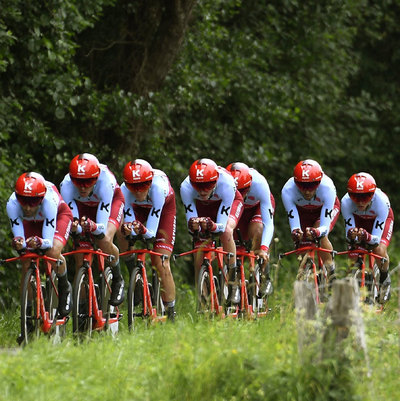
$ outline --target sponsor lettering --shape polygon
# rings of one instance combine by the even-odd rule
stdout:
[[[192,205],[193,204],[188,204],[190,205],[184,205],[185,209],[185,213],[189,212],[193,212]]]
[[[100,211],[101,210],[105,209],[108,213],[109,211],[109,209],[110,203],[106,204],[103,202],[102,202],[100,207]]]
[[[153,208],[151,212],[151,216],[155,216],[154,215],[158,218],[159,218],[159,214],[161,210],[162,209],[157,209],[157,210]]]
[[[11,227],[15,226],[13,225],[19,226],[19,222],[16,220],[19,218],[17,218],[13,220],[11,218],[10,221]]]
[[[229,216],[229,211],[231,207],[230,206],[226,208],[222,205],[221,212],[221,214],[227,214],[225,215]]]
[[[377,220],[376,219],[375,228],[378,229],[383,230],[383,227],[384,221],[380,222]]]
[[[50,220],[46,218],[45,226],[46,224],[46,226],[50,226],[54,228],[54,218],[51,220]]]

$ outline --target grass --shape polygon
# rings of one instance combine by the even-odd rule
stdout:
[[[162,400],[227,400],[322,401],[327,400],[394,401],[400,399],[399,375],[400,370],[399,321],[396,296],[389,304],[385,313],[378,314],[366,309],[363,314],[368,349],[369,371],[363,352],[355,346],[351,336],[338,346],[330,348],[318,340],[299,356],[292,292],[293,274],[284,265],[279,274],[279,283],[273,298],[272,311],[269,316],[255,321],[213,320],[207,320],[195,314],[195,299],[192,286],[178,285],[179,290],[177,307],[178,317],[175,324],[139,325],[134,333],[128,333],[126,314],[120,324],[120,331],[114,339],[109,333],[96,333],[92,338],[79,343],[72,337],[70,321],[66,338],[57,345],[44,336],[24,348],[17,348],[15,339],[19,331],[19,310],[0,316],[0,400],[50,400],[54,401],[83,400]]]

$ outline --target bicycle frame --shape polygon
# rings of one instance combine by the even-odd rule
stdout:
[[[369,250],[357,244],[356,246],[346,251],[337,252],[338,255],[347,255],[351,259],[357,259],[356,263],[358,262],[361,273],[361,279],[359,283],[360,288],[362,289],[366,287],[366,279],[365,281],[366,273],[366,266],[365,259],[368,255],[368,269],[372,275],[373,283],[372,283],[374,291],[377,293],[379,288],[379,283],[377,283],[374,268],[376,260],[380,260],[381,264],[385,263],[386,258],[376,254]]]
[[[54,327],[65,325],[68,320],[68,317],[57,319],[57,314],[53,320],[50,316],[50,311],[46,310],[45,301],[42,286],[40,268],[40,261],[44,259],[45,265],[45,275],[49,279],[58,299],[58,289],[55,284],[52,275],[52,267],[50,262],[60,263],[60,261],[45,255],[41,255],[32,252],[28,252],[19,256],[6,259],[1,261],[0,264],[4,263],[8,263],[16,261],[30,260],[30,264],[26,273],[27,275],[30,269],[33,271],[36,285],[36,298],[35,302],[36,308],[34,312],[34,319],[40,323],[40,330],[47,335]],[[21,325],[22,323],[22,309],[21,311]]]
[[[168,256],[148,249],[133,249],[120,253],[120,257],[135,254],[137,259],[136,264],[140,269],[141,274],[143,279],[143,317],[149,317],[153,321],[166,321],[167,316],[163,315],[161,316],[157,314],[157,308],[153,306],[147,275],[146,266],[146,255],[151,255],[160,256],[163,262]]]
[[[215,285],[214,278],[213,267],[212,263],[216,258],[217,262],[218,268],[222,277],[222,281],[228,285],[228,279],[226,274],[224,270],[224,263],[223,259],[224,255],[231,255],[227,252],[223,251],[222,247],[216,247],[215,242],[213,240],[211,246],[207,246],[205,247],[201,246],[180,254],[174,254],[173,256],[175,261],[179,257],[180,257],[201,252],[203,253],[203,257],[202,261],[201,266],[206,266],[210,279],[210,308],[209,313],[218,315],[225,319],[225,314],[224,309],[219,300],[219,294]],[[196,295],[200,297],[200,293]]]
[[[97,259],[99,272],[103,275],[108,292],[111,293],[111,287],[105,275],[105,261],[107,257],[111,261],[112,256],[103,252],[100,250],[96,250],[92,248],[80,248],[63,254],[64,257],[72,255],[83,254],[83,262],[82,267],[86,268],[88,275],[88,283],[89,289],[88,296],[89,300],[88,307],[88,314],[89,318],[94,317],[94,322],[92,328],[94,330],[100,330],[104,329],[106,325],[111,325],[118,322],[120,319],[120,313],[118,307],[114,307],[116,312],[115,316],[104,316],[103,311],[100,306],[97,299],[92,267],[93,257],[97,254]]]
[[[326,249],[320,247],[318,243],[308,241],[306,242],[301,242],[297,248],[291,251],[283,253],[279,255],[279,259],[294,254],[299,255],[303,255],[303,258],[299,266],[297,280],[303,279],[304,274],[304,270],[307,265],[307,262],[311,263],[312,270],[313,274],[313,280],[315,288],[316,298],[316,303],[319,304],[321,303],[320,294],[320,288],[318,276],[317,266],[315,262],[316,255],[318,259],[318,268],[322,275],[323,275],[322,279],[327,283],[327,274],[322,260],[321,253],[330,253],[333,257],[336,253],[336,251]]]

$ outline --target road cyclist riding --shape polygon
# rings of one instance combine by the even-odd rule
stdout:
[[[8,200],[6,208],[13,234],[12,247],[22,256],[11,259],[21,261],[22,265],[21,290],[22,297],[21,324],[21,333],[17,339],[18,343],[27,342],[29,333],[35,331],[41,325],[43,331],[47,332],[49,321],[51,326],[60,319],[65,323],[71,308],[71,285],[68,280],[66,262],[61,253],[68,239],[73,215],[53,183],[45,180],[43,176],[34,172],[28,172],[21,175],[16,181],[15,190]],[[39,264],[39,259],[45,259],[52,267],[46,266],[47,283],[45,295],[40,283]],[[38,256],[37,252],[46,255]],[[58,307],[55,312],[56,302]]]
[[[389,258],[387,250],[391,240],[393,231],[394,217],[387,195],[376,186],[375,180],[369,173],[361,172],[351,176],[347,185],[347,192],[341,200],[341,211],[344,219],[347,239],[349,243],[349,250],[339,254],[348,254],[355,262],[360,271],[357,275],[361,274],[360,283],[364,286],[365,256],[369,255],[369,268],[367,272],[367,286],[370,292],[367,300],[383,305],[390,299],[391,281],[389,271]]]

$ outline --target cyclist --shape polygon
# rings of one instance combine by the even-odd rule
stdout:
[[[347,185],[347,192],[343,197],[341,201],[341,211],[345,222],[346,238],[351,241],[357,241],[373,247],[374,253],[387,259],[380,268],[380,280],[378,300],[382,305],[390,299],[390,293],[391,281],[389,273],[389,258],[387,250],[390,243],[393,231],[394,217],[387,195],[378,188],[377,188],[375,180],[369,173],[361,172],[351,176]]]
[[[319,163],[311,159],[307,159],[298,163],[295,167],[293,177],[286,182],[282,190],[282,200],[288,216],[290,225],[292,238],[296,246],[302,241],[309,241],[319,239],[321,247],[329,250],[333,250],[332,245],[328,238],[328,235],[335,225],[339,215],[340,207],[340,202],[336,195],[336,190],[333,181],[323,172]],[[332,257],[330,253],[321,253],[321,257],[327,269],[330,282],[335,279],[335,267]]]
[[[163,171],[153,168],[146,160],[138,159],[126,163],[123,172],[124,183],[120,186],[125,198],[124,223],[121,227],[119,238],[119,243],[121,251],[127,250],[129,246],[126,236],[142,235],[144,239],[155,239],[153,250],[168,256],[163,262],[160,256],[152,255],[152,263],[156,268],[161,281],[162,299],[169,319],[173,322],[175,315],[175,286],[170,266],[170,258],[175,241],[176,223],[176,211],[175,194],[167,176]],[[134,260],[127,259],[126,263],[130,274],[134,267]]]
[[[235,279],[236,265],[236,248],[233,236],[233,232],[239,220],[243,210],[243,199],[240,193],[236,188],[234,180],[227,170],[217,165],[212,159],[203,158],[195,161],[191,166],[189,170],[189,174],[181,184],[180,190],[181,198],[185,208],[185,213],[189,231],[192,233],[198,232],[203,233],[213,233],[220,234],[220,239],[224,250],[232,254],[234,256],[227,259],[228,263],[230,299],[232,303],[238,303],[240,300],[240,293],[238,284]],[[197,280],[201,265],[201,256],[195,257],[195,282]]]
[[[124,198],[120,188],[114,176],[105,164],[101,164],[93,154],[84,153],[74,157],[70,163],[69,171],[60,185],[62,196],[71,208],[74,219],[71,231],[76,235],[89,232],[95,239],[100,249],[104,252],[114,256],[111,266],[113,274],[112,291],[109,303],[114,306],[120,305],[124,298],[124,282],[120,268],[118,247],[112,242],[123,217]],[[82,256],[78,255],[75,260],[78,266],[82,263]]]
[[[274,228],[274,221],[275,201],[267,181],[263,175],[253,168],[249,168],[246,164],[240,162],[236,162],[229,165],[227,169],[235,179],[236,187],[243,197],[244,201],[244,210],[236,228],[240,230],[243,241],[251,240],[254,253],[265,261],[262,267],[261,292],[268,296],[272,291],[272,285],[270,280],[269,273],[266,269],[269,261],[269,247],[272,239]],[[238,233],[235,233],[236,238]]]
[[[72,213],[54,184],[45,180],[43,176],[34,172],[26,172],[19,176],[15,185],[15,190],[8,200],[6,208],[13,234],[12,247],[20,253],[27,251],[40,251],[51,257],[61,261],[60,266],[52,262],[52,266],[58,278],[59,301],[58,310],[59,317],[66,317],[71,311],[71,295],[72,287],[68,280],[66,261],[62,255],[62,251],[68,239],[72,221]],[[28,260],[22,262],[22,277],[21,284],[30,263]],[[32,303],[28,304],[28,308],[32,309]]]

